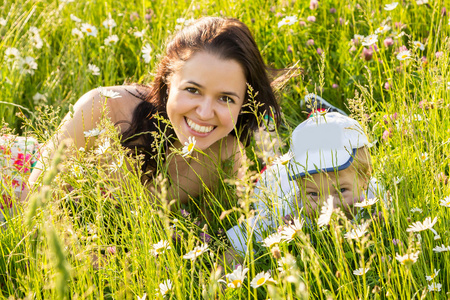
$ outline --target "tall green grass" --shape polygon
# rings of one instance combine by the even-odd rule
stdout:
[[[93,88],[131,82],[148,83],[166,41],[182,25],[181,20],[206,16],[226,16],[239,18],[250,27],[267,63],[273,68],[300,67],[300,75],[290,79],[279,92],[283,113],[283,125],[277,132],[278,143],[253,142],[247,150],[247,174],[242,182],[232,180],[226,166],[216,166],[222,183],[183,207],[168,198],[164,168],[151,184],[153,193],[142,185],[140,172],[120,167],[127,176],[116,178],[112,169],[127,159],[131,165],[140,163],[127,157],[121,148],[113,125],[104,120],[112,144],[104,155],[65,148],[61,153],[71,154],[49,167],[41,189],[30,198],[27,207],[10,216],[0,232],[0,299],[143,299],[161,299],[160,284],[170,279],[173,286],[165,298],[182,299],[447,299],[449,290],[449,252],[435,252],[436,246],[449,246],[450,208],[440,205],[440,200],[450,196],[449,184],[450,124],[448,88],[449,44],[449,19],[441,10],[449,4],[442,1],[419,5],[414,1],[401,2],[393,11],[383,10],[383,1],[320,1],[317,9],[309,9],[310,1],[74,1],[6,1],[0,3],[0,17],[7,21],[0,29],[0,117],[5,125],[2,130],[33,136],[44,142],[52,135],[62,117],[82,94]],[[375,176],[388,192],[386,205],[381,200],[367,211],[366,218],[371,224],[364,236],[352,241],[343,237],[354,225],[340,213],[335,213],[326,229],[319,231],[305,227],[293,242],[279,244],[280,253],[289,262],[280,269],[273,252],[259,244],[240,263],[249,270],[241,288],[233,289],[217,281],[226,278],[218,271],[222,265],[229,274],[234,266],[224,266],[223,255],[229,247],[224,231],[253,214],[251,192],[263,162],[273,162],[271,148],[284,154],[289,146],[289,133],[306,117],[298,102],[308,92],[315,92],[346,111],[362,123],[373,145],[371,149]],[[362,57],[365,46],[350,43],[355,34],[369,36],[384,22],[392,28],[387,33],[379,33],[377,47],[369,61]],[[17,48],[22,57],[32,56],[38,65],[33,75],[23,73],[15,62],[6,60],[5,53],[9,47]],[[405,231],[414,222],[423,220],[438,217],[433,228],[441,238],[437,239],[430,229],[415,234]],[[78,37],[71,30],[82,25],[70,19],[71,14],[96,27],[99,35]],[[256,288],[250,286],[251,280],[261,271],[270,271],[275,282]],[[209,250],[193,260],[182,258],[185,254],[203,243],[210,235]],[[418,261],[404,266],[395,256],[418,252]],[[41,49],[33,46],[29,29],[35,26],[43,42]],[[396,58],[400,45],[411,49],[411,58],[403,61]],[[163,240],[171,246],[155,258],[153,245]],[[152,48],[150,64],[143,60],[141,50],[147,42]],[[286,16],[297,16],[299,21],[292,25],[276,26]],[[110,15],[118,25],[108,30],[101,24]],[[106,47],[104,39],[113,34],[119,37],[117,44]],[[99,77],[89,71],[89,63],[100,67]],[[429,291],[432,282],[441,284],[441,292]],[[389,36],[393,36],[394,45],[386,47],[382,41]],[[369,268],[368,272],[360,276],[353,273],[358,268]],[[143,29],[147,31],[141,39],[132,34]],[[434,280],[426,281],[435,269],[440,271]],[[413,45],[413,40],[423,42],[424,51]],[[44,95],[43,99],[33,100],[36,93]],[[307,16],[316,16],[316,22],[307,21]],[[394,39],[401,30],[406,35]]]

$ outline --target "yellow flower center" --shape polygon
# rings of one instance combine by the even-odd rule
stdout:
[[[284,21],[286,22],[284,23],[290,23],[290,20],[288,19]]]
[[[194,144],[192,143],[191,142],[188,146],[188,151],[191,152],[194,147]]]
[[[402,59],[405,59],[409,56],[405,54],[404,54],[400,57],[402,57]]]
[[[86,31],[88,32],[92,32],[92,29],[91,28],[87,28]]]
[[[256,284],[259,285],[260,285],[264,284],[266,280],[265,277],[263,277],[259,279]]]
[[[429,278],[433,279],[437,276],[434,274],[433,274],[429,276],[431,277]]]
[[[199,248],[198,251],[197,249],[195,253],[197,254],[201,254],[202,252],[201,248],[200,250]]]
[[[233,286],[235,287],[239,287],[242,283],[242,281],[238,279],[236,279],[232,281]]]
[[[447,206],[450,206],[450,201],[448,201],[444,204]]]

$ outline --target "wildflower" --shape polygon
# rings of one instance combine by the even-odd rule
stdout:
[[[411,58],[411,54],[409,50],[404,50],[406,51],[402,51],[397,54],[396,58],[401,61]]]
[[[340,86],[338,84],[334,83],[333,82],[332,87],[334,89],[336,89]]]
[[[123,157],[120,157],[119,161],[117,162],[112,162],[110,169],[111,172],[117,172],[119,168],[123,165]]]
[[[388,90],[390,89],[390,85],[389,82],[385,82],[384,87],[387,91]]]
[[[318,8],[319,7],[319,3],[318,0],[310,0],[310,4],[309,8],[312,10],[314,10]]]
[[[110,147],[110,142],[109,140],[105,140],[103,144],[99,145],[99,146],[95,151],[95,153],[99,155],[103,155]]]
[[[164,240],[162,240],[155,244],[153,244],[153,249],[150,250],[150,252],[153,256],[157,257],[158,255],[162,254],[167,250],[171,249],[170,245],[169,245],[168,241]]]
[[[183,256],[184,259],[189,259],[193,260],[202,254],[209,249],[207,244],[202,244],[201,246],[197,246],[192,250]]]
[[[398,4],[398,2],[392,2],[394,3],[386,4],[385,3],[384,10],[390,11],[396,8]]]
[[[195,137],[189,137],[188,140],[188,142],[185,142],[185,145],[182,150],[182,157],[187,157],[185,156],[191,155],[195,147],[196,141]]]
[[[332,14],[336,13],[337,9],[336,11],[336,8],[332,7],[333,8],[330,8],[329,12]]]
[[[177,18],[176,21],[176,23],[182,24],[187,20],[184,18]]]
[[[269,248],[280,243],[281,242],[283,237],[282,236],[280,233],[275,233],[271,235],[270,235],[262,241],[264,245],[264,246]]]
[[[450,246],[444,246],[444,244],[440,245],[442,246],[437,246],[434,248],[433,249],[434,252],[445,252],[450,251]]]
[[[145,62],[145,63],[149,63],[151,60],[150,52],[151,53],[152,51],[152,49],[149,43],[145,44],[141,52],[142,52],[142,56]]]
[[[41,100],[45,102],[47,101],[46,97],[44,96],[46,95],[40,94],[38,91],[32,98],[35,105],[38,105]]]
[[[294,156],[292,152],[290,151],[285,154],[279,157],[278,157],[274,160],[274,164],[283,165],[287,165],[287,164],[293,157]]]
[[[393,245],[396,246],[400,244],[401,246],[402,242],[398,239],[395,239],[395,237],[392,241]]]
[[[318,55],[322,55],[323,54],[323,50],[321,48],[317,48],[317,50],[316,51]]]
[[[92,75],[97,76],[101,75],[100,74],[100,70],[99,67],[95,66],[97,65],[92,64],[88,64],[88,68],[91,73],[92,71]]]
[[[313,39],[309,39],[306,43],[307,46],[313,46],[315,43]]]
[[[379,198],[375,198],[364,199],[364,201],[357,203],[354,204],[355,207],[359,207],[366,208],[371,206],[379,201]]]
[[[43,45],[43,42],[41,38],[39,33],[39,29],[36,27],[32,26],[31,28],[30,26],[29,32],[31,36],[31,42],[34,47],[38,49],[41,49]]]
[[[391,28],[390,26],[386,25],[382,25],[376,29],[375,32],[376,34],[383,33],[384,33],[390,30]]]
[[[98,31],[96,27],[87,23],[83,23],[81,26],[81,31],[86,33],[89,37],[90,36],[96,37],[98,33]]]
[[[100,130],[96,128],[93,129],[88,131],[84,131],[84,136],[87,137],[94,137],[99,135],[103,133],[106,130]]]
[[[146,29],[142,29],[144,30],[134,32],[133,34],[136,38],[140,38],[142,39],[144,37]]]
[[[105,97],[106,98],[118,98],[122,97],[120,93],[111,90],[107,90],[106,88],[100,86],[100,87],[97,88],[97,90],[101,96]]]
[[[423,163],[424,162],[428,159],[428,153],[424,152],[425,153],[421,153],[420,155],[420,159]]]
[[[360,268],[353,271],[353,273],[354,275],[361,276],[365,274],[369,271],[370,268]]]
[[[137,295],[137,300],[146,300],[147,295],[145,292],[142,297],[138,296]]]
[[[441,290],[442,284],[434,282],[430,285],[428,285],[428,287],[429,291],[438,292],[442,291]]]
[[[351,231],[344,234],[344,237],[348,239],[358,239],[362,237],[367,231],[367,229],[370,224],[367,222],[357,226],[356,228],[351,230]]]
[[[278,261],[278,265],[280,267],[276,269],[281,272],[285,270],[290,270],[295,268],[296,266],[296,261],[294,257],[292,255],[288,254],[284,257],[281,257]]]
[[[333,203],[334,199],[333,196],[330,195],[327,200],[324,204],[321,209],[321,214],[319,217],[318,222],[318,226],[321,227],[322,227],[329,224],[332,215],[333,209]]]
[[[112,35],[105,38],[104,42],[106,46],[108,46],[112,44],[116,44],[117,43],[119,39],[117,35]]]
[[[38,66],[38,65],[33,57],[28,56],[24,59],[20,59],[19,62],[19,68],[22,74],[27,74],[34,75],[34,70],[36,70]]]
[[[315,22],[316,21],[316,17],[314,16],[308,16],[307,19],[307,21],[311,22]]]
[[[293,224],[291,224],[283,228],[283,229],[280,233],[282,234],[282,238],[286,241],[289,242],[293,240],[302,229],[304,222],[303,218],[300,222],[299,218],[294,218],[294,220]]]
[[[285,25],[292,25],[298,22],[297,16],[287,16],[284,18],[279,22],[278,23],[278,28],[279,28]]]
[[[414,253],[409,253],[403,256],[402,256],[397,253],[396,254],[396,259],[403,265],[411,265],[417,261],[420,251],[418,251]]]
[[[390,37],[386,38],[383,42],[383,43],[386,48],[392,46],[394,43],[393,39]]]
[[[416,4],[418,5],[427,4],[428,2],[428,0],[416,0]]]
[[[376,43],[377,41],[378,43],[378,35],[374,34],[368,36],[363,39],[362,44],[364,46],[370,46]]]
[[[110,15],[108,19],[107,19],[102,23],[105,28],[107,29],[111,29],[117,26],[117,25],[114,19],[110,18],[112,17]]]
[[[422,213],[423,212],[422,209],[421,209],[417,207],[414,207],[410,209],[411,214],[412,213],[417,213],[415,212],[419,213]]]
[[[440,270],[437,270],[437,272],[435,268],[434,271],[431,275],[427,276],[429,275],[426,275],[426,279],[427,281],[431,281],[434,280],[435,276],[436,278]]]
[[[159,284],[159,291],[161,295],[161,296],[165,297],[165,295],[169,293],[172,289],[172,283],[170,279],[169,279],[165,281],[164,282]],[[155,290],[158,291],[158,289]]]
[[[267,282],[271,282],[276,283],[269,272],[263,272],[265,271],[258,273],[253,279],[250,284],[252,288],[257,288],[263,285]]]
[[[83,34],[82,31],[81,31],[77,28],[73,28],[72,31],[72,35],[77,36],[79,38],[83,38]]]
[[[446,207],[450,207],[450,196],[445,197],[444,199],[440,200],[440,205]]]
[[[441,51],[437,51],[435,54],[436,59],[439,59],[444,53]]]
[[[428,229],[432,229],[432,228],[437,221],[437,217],[434,218],[432,222],[431,219],[431,217],[427,217],[422,223],[418,221],[411,224],[409,228],[405,231],[410,232],[418,232],[423,231]]]
[[[8,61],[12,61],[20,59],[20,53],[18,49],[14,47],[10,47],[5,50],[5,60]]]
[[[211,236],[208,234],[204,232],[201,232],[199,235],[200,240],[205,243],[209,243],[211,239]]]
[[[413,41],[413,45],[423,51],[425,49],[424,44],[420,43],[422,42],[417,41]]]
[[[0,18],[0,24],[1,26],[5,26],[7,24],[7,20],[1,17]]]
[[[353,39],[352,40],[352,41],[354,45],[358,45],[363,41],[365,37],[362,35],[355,34]]]
[[[246,277],[247,276],[245,276],[249,269],[247,268],[242,269],[242,265],[239,265],[236,270],[235,269],[232,273],[226,274],[226,277],[227,281],[222,280],[218,280],[218,282],[222,282],[226,284],[229,288],[233,288],[233,289],[241,287]]]
[[[79,23],[83,21],[82,20],[74,15],[75,14],[70,14],[70,19],[75,22]]]

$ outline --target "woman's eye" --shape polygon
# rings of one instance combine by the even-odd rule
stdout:
[[[342,193],[343,193],[347,191],[347,189],[346,188],[342,188],[339,190],[341,194]]]
[[[227,103],[235,103],[235,102],[231,97],[227,96],[224,96],[220,97],[220,100]]]
[[[316,192],[310,192],[307,194],[311,197],[318,197],[318,193]]]
[[[197,88],[187,87],[189,88],[184,89],[190,93],[194,94],[198,94],[199,92]]]

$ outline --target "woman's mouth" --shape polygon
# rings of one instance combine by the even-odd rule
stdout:
[[[215,127],[213,126],[202,126],[196,123],[190,119],[186,117],[185,118],[186,122],[190,129],[199,133],[208,133],[212,131]]]

